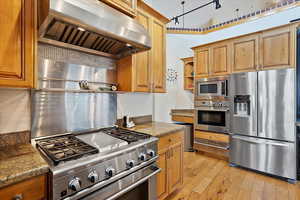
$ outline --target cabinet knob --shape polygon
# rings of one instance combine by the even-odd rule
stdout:
[[[23,195],[22,194],[18,194],[14,196],[13,199],[14,200],[23,200]]]

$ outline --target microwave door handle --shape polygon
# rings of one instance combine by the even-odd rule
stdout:
[[[228,80],[225,80],[225,90],[224,88],[225,92],[225,97],[228,97]]]

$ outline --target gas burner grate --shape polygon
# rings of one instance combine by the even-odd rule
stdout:
[[[119,128],[106,128],[108,129],[103,129],[102,131],[107,134],[113,137],[127,141],[128,143],[135,142],[139,140],[143,140],[151,137],[150,135],[138,132],[125,129]]]
[[[69,160],[76,159],[84,155],[93,154],[99,153],[98,149],[86,143],[79,139],[74,136],[59,136],[57,137],[50,138],[39,140],[38,140],[36,144],[54,163],[56,165],[60,162]]]

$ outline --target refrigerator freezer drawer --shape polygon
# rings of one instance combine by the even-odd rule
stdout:
[[[295,143],[284,142],[278,141],[255,138],[233,135],[230,139],[230,162],[237,165],[248,168],[263,172],[274,175],[296,180],[296,150]]]

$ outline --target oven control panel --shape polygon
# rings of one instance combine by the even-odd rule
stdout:
[[[70,170],[66,172],[61,176],[56,175],[53,179],[53,188],[52,199],[63,199],[69,196],[73,195],[79,191],[82,191],[91,186],[96,184],[102,187],[108,184],[115,179],[124,175],[129,174],[142,168],[154,162],[155,162],[157,153],[157,141],[145,144],[126,152],[121,153],[115,156],[110,159],[102,160],[97,163],[92,164],[88,164],[84,167],[77,168]]]

